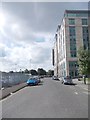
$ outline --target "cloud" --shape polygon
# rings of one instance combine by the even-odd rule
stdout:
[[[83,9],[87,8],[87,3],[55,3],[48,3],[50,2],[45,3],[41,3],[33,2],[29,3],[25,2],[6,2],[8,3],[3,2],[2,5],[2,14],[0,18],[3,18],[2,23],[1,25],[0,23],[0,70],[3,71],[26,69],[26,68],[31,69],[29,68],[37,69],[38,67],[42,67],[47,70],[53,68],[51,63],[52,61],[51,57],[52,58],[51,54],[54,41],[53,42],[54,37],[58,24],[60,24],[63,17],[64,11],[66,9]]]

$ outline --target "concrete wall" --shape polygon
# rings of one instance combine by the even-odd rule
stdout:
[[[28,78],[29,80],[29,75],[24,73],[0,73],[0,88],[3,87],[8,87],[22,83],[27,81]]]

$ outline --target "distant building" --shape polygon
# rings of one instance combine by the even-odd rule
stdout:
[[[63,17],[61,25],[58,25],[58,27],[55,36],[55,41],[53,50],[54,54],[53,52],[54,58],[53,56],[54,74],[56,76],[66,76],[70,75],[70,76],[74,77],[78,75],[77,66],[77,60],[78,60],[77,56],[77,52],[82,45],[84,48],[85,49],[90,49],[90,24],[88,27],[88,11],[84,10],[66,10]]]

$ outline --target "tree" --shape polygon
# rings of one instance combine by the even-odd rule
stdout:
[[[26,68],[24,72],[26,73],[29,73],[29,70],[27,69]]]
[[[15,73],[13,71],[9,71],[9,73]]]
[[[54,71],[52,70],[48,70],[47,74],[50,76],[53,76],[54,75]]]
[[[86,76],[90,74],[90,50],[86,49],[85,51],[83,48],[80,48],[78,52],[78,59],[79,69],[79,73],[83,75],[84,83],[85,85],[86,83]]]
[[[32,69],[33,70],[30,70],[31,75],[38,75],[37,71]]]
[[[79,72],[83,75],[89,75],[90,73],[90,50],[86,50],[88,49],[84,50],[83,48],[80,48],[78,52],[78,60],[79,68]]]
[[[38,71],[38,75],[46,75],[46,71],[42,68],[38,68],[37,73]]]

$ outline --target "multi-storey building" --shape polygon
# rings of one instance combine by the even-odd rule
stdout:
[[[89,30],[90,32],[90,26],[88,26],[88,11],[86,10],[66,10],[64,14],[64,16],[62,20],[61,25],[58,25],[58,26],[55,36],[55,40],[53,52],[54,58],[53,56],[54,60],[54,75],[59,77],[62,76],[73,76],[73,77],[78,75],[77,64],[77,59],[78,61],[77,53],[79,52],[77,52],[83,45],[84,49],[89,49],[90,37]]]

